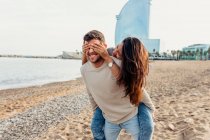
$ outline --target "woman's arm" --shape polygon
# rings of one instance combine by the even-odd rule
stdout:
[[[112,63],[112,66],[110,68],[111,71],[113,76],[114,76],[117,81],[120,77],[120,68],[117,64],[110,55],[109,57],[106,58],[105,61],[107,64],[108,65],[110,63]]]
[[[82,65],[84,65],[87,61],[86,53],[83,52],[82,59]]]
[[[89,46],[87,41],[85,41],[82,47],[82,53],[83,51],[82,60],[82,65],[86,63],[88,61],[87,58],[87,54],[86,53],[90,47],[91,46]]]
[[[87,85],[86,86],[86,87],[89,98],[93,111],[95,111],[98,106],[95,101],[94,98],[93,98],[91,93]],[[84,74],[84,69],[82,68],[80,69],[81,73],[81,74],[85,83],[86,83],[86,80]]]
[[[93,111],[95,111],[98,106],[92,96],[89,90],[88,91],[88,87],[86,87],[89,98]]]
[[[107,66],[109,63],[112,63],[112,67],[111,65],[110,69],[112,73],[116,80],[117,79],[118,81],[120,74],[120,68],[115,62],[111,56],[109,54],[107,50],[105,45],[103,44],[94,44],[92,47],[96,53],[97,52],[104,60],[106,64],[107,62]]]

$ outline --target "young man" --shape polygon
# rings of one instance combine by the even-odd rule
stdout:
[[[138,139],[140,134],[141,133],[152,133],[153,127],[151,116],[148,112],[148,108],[142,103],[139,107],[141,113],[137,115],[138,111],[138,107],[135,106],[130,103],[129,97],[125,97],[124,87],[117,85],[116,79],[118,75],[117,70],[120,65],[120,61],[112,57],[104,58],[94,51],[91,46],[98,45],[102,45],[100,46],[106,47],[105,40],[103,34],[98,31],[94,30],[87,33],[84,37],[84,43],[87,48],[85,57],[87,57],[89,61],[81,67],[81,72],[85,82],[90,99],[94,112],[93,120],[92,121],[91,128],[93,133],[94,139],[105,139],[103,129],[104,122],[104,118],[106,119],[105,126],[105,135],[107,140],[115,140],[119,134],[121,128],[125,128],[129,134],[130,132],[134,139]],[[145,92],[143,101],[145,104],[149,104],[149,107],[154,108],[148,96]],[[140,126],[145,128],[147,132],[141,132],[140,131]],[[102,52],[99,54],[108,53],[106,52]],[[144,125],[145,118],[147,120]],[[143,114],[144,116],[139,117]],[[103,111],[103,116],[101,115]],[[141,126],[138,124],[142,124]]]

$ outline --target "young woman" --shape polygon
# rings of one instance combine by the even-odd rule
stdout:
[[[140,129],[140,135],[139,140],[150,140],[152,136],[154,125],[153,127],[153,123],[151,111],[153,111],[154,107],[151,101],[149,96],[144,89],[146,75],[148,74],[148,54],[142,43],[141,43],[139,39],[131,37],[128,37],[122,41],[122,43],[118,45],[116,49],[114,50],[113,55],[119,59],[121,59],[121,63],[118,70],[117,69],[115,77],[117,80],[117,84],[125,86],[125,96],[128,96],[130,98],[130,102],[138,107],[138,117]],[[103,130],[104,128],[105,120],[100,109],[101,108],[97,108],[94,113],[91,126],[91,129],[95,140],[101,140],[105,139]],[[108,54],[107,50],[101,45],[97,44],[89,44],[85,43],[84,47],[84,51],[90,48],[99,54],[105,59],[112,59]],[[87,61],[83,59],[83,64]],[[85,56],[82,57],[85,58]]]

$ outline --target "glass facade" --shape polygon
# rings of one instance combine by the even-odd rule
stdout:
[[[115,32],[115,45],[119,44],[123,39],[129,36],[136,37],[140,39],[142,41],[149,52],[152,52],[152,50],[157,50],[155,51],[159,52],[160,40],[158,39],[149,39],[149,28],[150,8],[150,4],[151,0],[129,0],[124,6],[121,11],[119,15],[116,16],[117,20]]]
[[[194,44],[187,47],[184,47],[182,50],[182,54],[181,59],[190,60],[208,60],[209,58],[209,50],[208,52],[210,45],[210,44]]]

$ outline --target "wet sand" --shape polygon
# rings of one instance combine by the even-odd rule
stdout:
[[[92,111],[89,103],[84,84],[81,78],[72,81],[53,83],[44,85],[17,89],[3,90],[0,91],[0,139],[25,139],[48,140],[56,139],[73,140],[88,140],[93,138],[90,129],[90,123],[92,115]],[[206,140],[210,139],[210,61],[154,61],[150,63],[150,71],[147,83],[146,88],[152,99],[156,107],[155,118],[155,127],[153,140]],[[121,133],[120,140],[129,140],[130,136]]]

